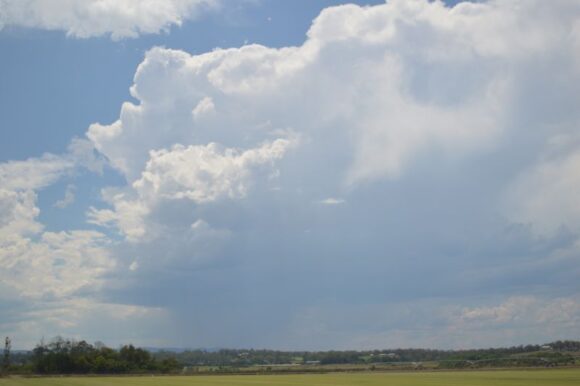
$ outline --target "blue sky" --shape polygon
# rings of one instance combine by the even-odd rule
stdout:
[[[60,335],[102,341],[114,346],[124,342],[165,347],[257,347],[291,349],[354,349],[400,347],[476,347],[547,342],[556,339],[575,339],[580,325],[580,200],[580,137],[578,132],[580,89],[580,5],[565,1],[507,0],[470,2],[388,1],[331,1],[211,0],[123,2],[80,1],[48,6],[41,0],[28,2],[0,1],[0,230],[0,333],[12,336],[15,346],[30,347],[42,337]]]

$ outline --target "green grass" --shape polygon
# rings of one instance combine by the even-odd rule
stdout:
[[[170,376],[166,377],[154,376],[130,377],[82,377],[38,378],[12,378],[0,379],[0,386],[34,386],[38,385],[57,386],[149,386],[209,386],[213,385],[232,386],[372,386],[386,385],[401,386],[557,386],[580,386],[580,369],[564,369],[562,370],[535,370],[459,372],[421,372],[399,373],[343,373],[312,375],[272,375],[250,376],[229,376],[225,375],[211,376]]]

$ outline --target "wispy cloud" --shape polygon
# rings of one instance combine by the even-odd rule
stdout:
[[[73,203],[75,199],[76,186],[72,184],[68,184],[66,188],[64,195],[62,199],[55,202],[54,206],[58,208],[63,209],[67,207]]]

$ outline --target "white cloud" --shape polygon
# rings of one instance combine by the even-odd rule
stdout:
[[[44,225],[37,220],[41,210],[37,204],[38,192],[65,177],[70,177],[83,168],[99,171],[103,161],[92,152],[93,146],[86,140],[73,140],[67,153],[59,155],[46,154],[39,158],[32,158],[22,161],[12,161],[0,163],[0,304],[10,304],[28,310],[17,316],[12,316],[12,309],[3,310],[9,321],[0,320],[3,328],[12,329],[9,325],[11,318],[16,318],[20,324],[14,328],[28,327],[40,321],[34,319],[49,317],[44,312],[55,304],[82,298],[86,302],[99,291],[105,275],[111,272],[116,264],[110,253],[111,241],[101,232],[81,230],[54,232],[45,231]],[[66,189],[65,197],[56,203],[56,207],[65,207],[74,201],[74,185],[69,184]]]
[[[92,172],[101,173],[105,162],[101,155],[97,154],[92,143],[86,139],[73,138],[68,147],[67,152],[61,155],[56,155],[47,153],[37,158],[31,158],[19,161],[9,161],[0,163],[0,188],[14,191],[39,190],[51,185],[63,177],[69,175],[78,170],[84,168]]]
[[[68,151],[64,155],[45,154],[38,158],[31,158],[21,161],[8,161],[0,164],[0,242],[24,235],[38,234],[44,227],[35,220],[41,210],[36,206],[37,192],[55,183],[65,177],[70,177],[80,170],[86,169],[96,172],[102,172],[104,162],[103,157],[95,153],[93,144],[85,139],[73,139],[68,147]],[[65,193],[65,197],[57,206],[66,206],[74,200],[74,188],[69,184]]]
[[[42,224],[36,220],[41,211],[37,206],[37,191],[58,180],[61,176],[74,170],[75,163],[72,158],[46,155],[41,158],[0,164],[0,177],[2,184],[0,192],[0,277],[4,291],[15,291],[21,296],[39,299],[46,296],[57,298],[70,295],[75,291],[95,285],[98,277],[114,266],[106,248],[109,242],[105,236],[94,231],[45,232]],[[67,191],[71,192],[70,185]]]
[[[578,135],[560,134],[550,139],[542,152],[542,157],[521,173],[508,189],[505,203],[506,211],[513,221],[531,224],[537,233],[548,235],[553,235],[564,227],[573,232],[580,232],[580,198],[577,193],[580,189],[580,152]]]
[[[209,97],[205,97],[199,102],[193,110],[192,113],[194,119],[198,119],[203,116],[209,114],[214,111],[215,111],[215,106],[212,99]]]
[[[150,212],[146,202],[127,197],[128,193],[118,192],[114,189],[103,191],[105,200],[113,206],[114,210],[90,208],[87,214],[89,223],[104,226],[113,226],[120,230],[122,234],[130,240],[136,240],[145,235],[146,229],[146,225],[143,220]]]
[[[244,151],[240,151],[236,149],[221,149],[216,143],[211,143],[206,146],[190,146],[186,148],[178,145],[169,150],[151,151],[151,157],[140,179],[133,183],[133,187],[139,192],[140,197],[149,198],[181,199],[186,198],[198,203],[211,202],[222,197],[235,198],[245,197],[254,170],[264,165],[270,166],[277,160],[283,157],[288,148],[293,145],[293,141],[286,139],[278,139],[271,143],[266,143],[257,148]]]
[[[66,188],[64,195],[62,199],[55,202],[54,206],[58,208],[63,209],[67,207],[73,203],[75,199],[75,195],[76,187],[75,185],[69,184]]]
[[[71,171],[76,166],[73,160],[68,158],[45,153],[41,158],[33,158],[23,161],[10,161],[0,164],[0,186],[5,189],[16,191],[33,190],[40,189],[50,185],[56,181],[65,174]]]
[[[58,232],[43,232],[37,240],[24,237],[5,238],[1,239],[0,265],[2,269],[0,276],[4,290],[8,289],[17,291],[22,297],[38,300],[43,299],[57,299],[73,295],[78,291],[86,289],[90,291],[96,291],[102,275],[114,267],[114,262],[110,257],[106,247],[108,243],[104,235],[97,232],[85,231]]]
[[[39,215],[39,210],[36,206],[36,194],[32,191],[28,190],[23,192],[0,189],[0,240],[9,240],[18,235],[36,233],[42,229],[42,225],[36,222],[35,218]]]
[[[64,176],[73,172],[76,167],[75,159],[69,155],[61,156],[46,154],[39,158],[32,158],[22,161],[11,161],[0,163],[0,242],[24,235],[39,233],[43,227],[35,220],[40,211],[36,204],[37,196],[36,192],[54,183]]]
[[[465,331],[490,328],[499,325],[505,325],[523,330],[536,329],[551,329],[555,327],[563,327],[568,331],[575,328],[580,322],[580,300],[577,296],[573,297],[542,298],[534,296],[515,296],[507,299],[498,305],[476,307],[463,309],[455,327],[460,328]]]
[[[179,26],[185,21],[196,17],[202,10],[218,6],[218,0],[29,0],[25,1],[15,0],[0,0],[0,29],[4,26],[17,26],[50,30],[61,30],[66,32],[68,36],[83,38],[108,35],[114,40],[125,38],[133,38],[143,34],[166,32],[174,25]]]
[[[104,199],[113,206],[115,210],[91,208],[88,214],[89,222],[99,225],[114,225],[131,240],[136,240],[144,236],[147,230],[146,217],[161,201],[186,199],[201,204],[212,202],[222,198],[237,199],[244,197],[260,170],[265,170],[267,175],[271,174],[275,161],[281,158],[288,149],[297,143],[295,137],[267,142],[256,148],[243,151],[233,148],[221,148],[216,143],[211,143],[206,146],[193,146],[185,147],[178,144],[169,150],[151,151],[149,160],[141,178],[133,182],[131,190],[119,191],[113,190],[104,190]]]
[[[486,307],[466,308],[462,311],[461,319],[465,322],[477,321],[481,321],[493,323],[506,323],[516,321],[519,319],[527,317],[526,313],[530,310],[534,308],[535,299],[532,297],[515,297],[507,300],[504,303],[497,306]]]
[[[73,138],[67,148],[68,153],[67,153],[66,157],[72,160],[77,167],[85,168],[93,173],[102,174],[107,161],[97,152],[92,142],[87,139]]]

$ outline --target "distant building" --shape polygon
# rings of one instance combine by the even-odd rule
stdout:
[[[184,374],[190,374],[194,373],[198,371],[197,367],[193,366],[184,366],[182,369],[181,373]]]
[[[412,362],[412,364],[414,368],[414,369],[418,370],[423,369],[423,365],[422,362]]]
[[[379,357],[391,359],[397,359],[399,356],[395,353],[382,353],[378,355],[380,356]]]

